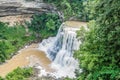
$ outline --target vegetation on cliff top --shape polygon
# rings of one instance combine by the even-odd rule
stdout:
[[[76,19],[82,21],[88,21],[89,19],[88,14],[89,16],[89,12],[87,7],[86,7],[89,2],[87,1],[89,0],[53,0],[55,1],[51,0],[44,0],[44,2],[51,3],[52,5],[52,3],[56,6],[59,11],[63,12],[65,19],[66,20],[72,19],[75,20]]]

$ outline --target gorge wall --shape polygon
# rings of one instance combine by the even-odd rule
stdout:
[[[41,14],[45,12],[46,13],[56,13],[61,17],[59,18],[63,18],[63,16],[61,12],[57,10],[57,9],[54,5],[45,3],[41,0],[0,0],[0,21],[3,22],[7,22],[11,24],[11,25],[15,23],[22,23],[27,20],[28,21],[30,21],[32,15],[35,14]]]
[[[32,14],[45,12],[49,12],[55,10],[52,5],[47,4],[45,3],[39,2],[39,3],[35,1],[32,1],[28,2],[30,1],[18,0],[0,0],[0,17],[7,16],[12,16],[26,14]]]

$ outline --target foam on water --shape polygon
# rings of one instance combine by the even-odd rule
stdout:
[[[78,28],[66,26],[64,23],[60,26],[60,28],[57,35],[55,36],[57,37],[51,37],[47,39],[44,39],[39,45],[39,50],[41,50],[45,52],[47,56],[52,62],[51,66],[54,70],[55,68],[55,72],[51,72],[51,73],[48,72],[46,73],[52,76],[55,76],[56,78],[67,77],[71,78],[75,78],[75,69],[77,69],[79,65],[78,66],[78,61],[73,58],[73,54],[74,50],[75,50],[79,49],[79,45],[82,43],[75,37],[77,36],[76,31],[80,29]],[[40,75],[42,76],[41,74],[43,74],[42,72]],[[45,74],[45,72],[43,73]]]

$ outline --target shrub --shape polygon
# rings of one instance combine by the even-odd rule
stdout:
[[[57,14],[51,13],[42,13],[44,14],[34,15],[31,21],[31,23],[27,23],[29,27],[29,30],[30,28],[33,32],[34,30],[34,33],[37,37],[42,39],[46,38],[50,36],[55,36],[57,32],[57,29],[58,31],[60,24],[61,26],[61,22],[62,22]]]

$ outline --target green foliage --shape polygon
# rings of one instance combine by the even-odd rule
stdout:
[[[88,31],[83,35],[86,35],[81,39],[85,39],[84,40],[78,51],[76,51],[75,55],[79,60],[80,64],[80,68],[84,69],[83,70],[82,74],[78,73],[78,80],[119,80],[120,78],[120,42],[120,22],[119,17],[120,19],[120,10],[119,6],[120,2],[119,0],[101,0],[103,1],[94,0],[96,3],[93,9],[92,8],[93,13],[95,12],[95,14],[92,14],[90,15],[95,16],[95,22],[94,20],[89,22],[89,31]],[[79,33],[78,31],[78,36],[80,36],[84,34],[80,32]],[[88,0],[90,1],[92,0]]]
[[[19,68],[18,66],[18,68],[7,74],[5,78],[0,77],[0,80],[27,80],[33,73],[33,69],[31,68]]]
[[[5,80],[1,77],[0,75],[0,80]]]
[[[81,39],[81,42],[83,42],[85,38],[84,39],[86,31],[86,30],[82,25],[79,31],[77,31],[77,37],[80,41]]]
[[[5,80],[25,80],[31,76],[33,72],[32,68],[19,68],[18,66],[18,68],[11,72],[6,76]]]
[[[67,77],[68,78],[63,79],[66,80],[74,80],[72,79],[71,79]]]
[[[37,15],[34,15],[32,20],[31,23],[28,23],[29,28],[34,31],[34,33],[38,35],[39,37],[43,39],[49,37],[49,36],[53,36],[56,35],[57,31],[59,28],[61,24],[61,21],[58,15],[57,14],[47,13],[42,13],[44,14],[39,15],[41,14]]]
[[[29,36],[25,36],[26,34],[25,28],[22,26],[16,25],[18,26],[12,27],[10,27],[5,23],[0,22],[0,63],[5,62],[5,60],[10,58],[14,53],[15,52],[21,47],[23,46],[30,41],[34,40],[35,38],[33,35]]]
[[[86,4],[85,6],[84,3],[88,3],[89,0],[53,0],[55,1],[51,0],[43,0],[46,2],[55,4],[55,5],[58,9],[59,10],[63,12],[64,14],[65,20],[67,20],[72,17],[79,20],[84,21],[88,21],[89,20],[88,15],[88,9],[85,9]]]
[[[55,28],[56,27],[52,27],[55,26],[55,22],[51,19],[46,23],[46,28],[47,26],[48,30],[53,30],[54,32]]]

